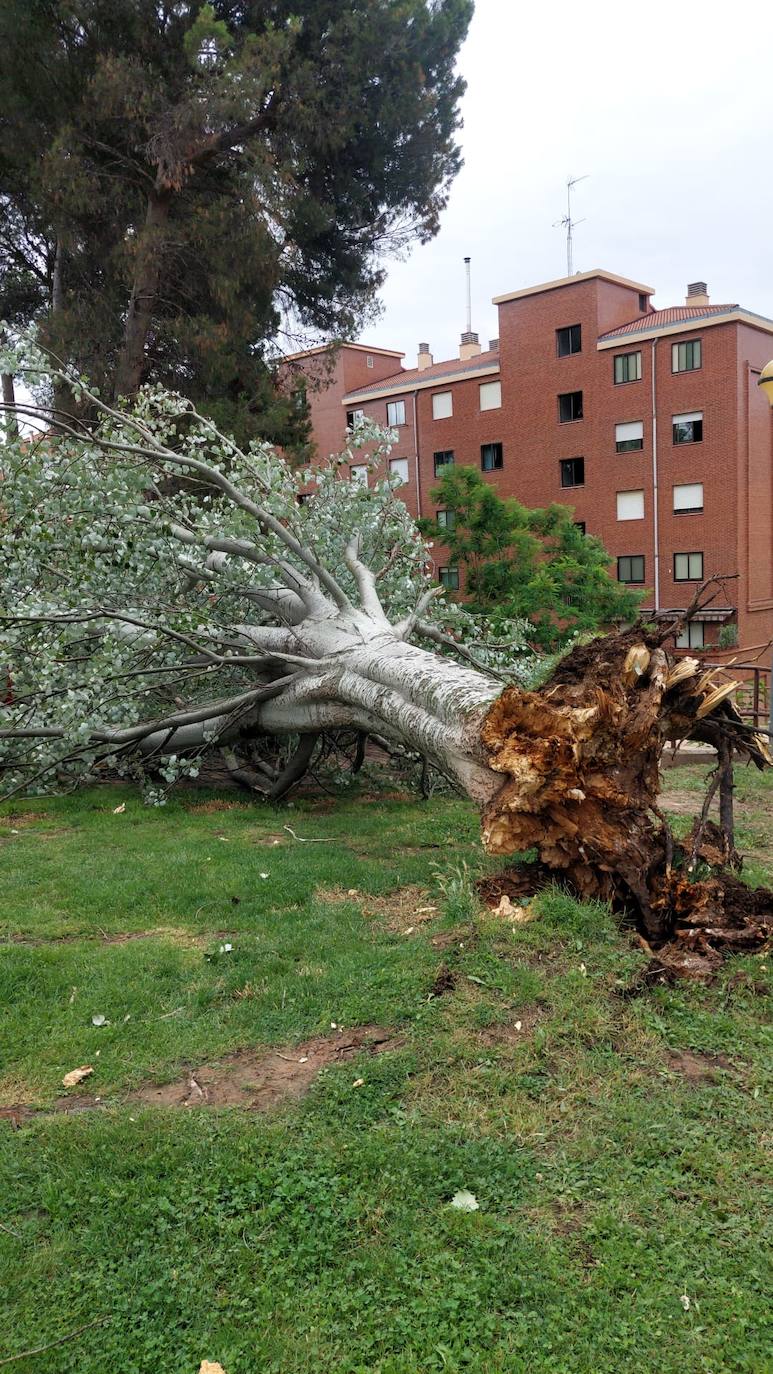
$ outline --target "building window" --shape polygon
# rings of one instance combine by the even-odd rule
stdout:
[[[581,324],[576,324],[556,330],[556,342],[557,356],[562,357],[581,353]]]
[[[577,391],[558,395],[559,423],[567,423],[583,419],[583,391]]]
[[[389,466],[390,468],[390,476],[395,476],[399,478],[399,485],[407,484],[409,480],[409,463],[407,458],[402,458],[398,457],[390,460]]]
[[[398,427],[405,424],[405,404],[404,400],[393,401],[387,403],[387,423],[389,427]]]
[[[681,415],[672,416],[672,431],[674,444],[683,444],[701,442],[703,437],[703,412],[692,412]]]
[[[311,501],[313,493],[299,493],[297,497],[297,501],[299,505],[306,505]]]
[[[356,409],[346,411],[346,422],[347,428],[352,429],[357,423],[362,421],[364,417],[364,411],[361,409]]]
[[[617,520],[622,521],[644,519],[644,490],[639,490],[617,492],[616,496],[617,512]]]
[[[642,356],[640,351],[615,356],[613,362],[613,371],[614,383],[617,385],[640,380],[642,375],[641,360]]]
[[[351,479],[354,484],[367,488],[368,484],[368,469],[367,465],[351,465],[350,472]]]
[[[616,424],[615,430],[616,453],[643,450],[643,421]]]
[[[453,399],[452,392],[446,391],[447,392],[435,393],[432,397],[432,413],[435,420],[452,417],[453,413]]]
[[[495,442],[482,445],[480,450],[481,454],[481,469],[486,472],[490,471],[501,470],[503,466],[503,446],[501,442]]]
[[[643,293],[639,293],[638,300],[638,307],[640,312],[646,312],[648,308],[648,299],[647,295]]]
[[[480,384],[479,389],[480,400],[479,403],[481,411],[499,408],[501,407],[501,381],[495,381],[482,384]]]
[[[447,451],[436,451],[433,456],[434,466],[434,474],[437,478],[445,467],[454,464],[454,451],[449,450]]]
[[[456,511],[450,508],[436,509],[436,522],[441,528],[452,529],[455,527],[455,519]]]
[[[643,584],[645,579],[645,559],[644,555],[617,557],[617,578],[619,582],[629,584]]]
[[[676,638],[675,643],[677,648],[703,648],[705,643],[703,622],[698,622],[692,621],[687,624]]]
[[[459,572],[457,566],[453,565],[452,566],[442,567],[439,570],[439,581],[448,590],[459,590]]]
[[[573,521],[574,525],[579,531],[582,535],[586,534],[586,521]]]
[[[673,490],[673,507],[674,513],[701,513],[704,507],[703,484],[694,484],[674,485]]]
[[[584,457],[575,457],[560,461],[561,488],[584,486]]]
[[[374,366],[374,360],[372,355],[366,355],[366,364],[367,368],[372,369]]]
[[[674,581],[678,582],[697,581],[703,581],[703,552],[698,552],[674,553]]]
[[[672,372],[677,373],[701,369],[701,340],[699,339],[672,344]]]

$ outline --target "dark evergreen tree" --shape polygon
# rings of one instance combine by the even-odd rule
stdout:
[[[344,338],[357,332],[372,311],[386,253],[413,239],[432,237],[460,160],[455,141],[462,84],[453,67],[471,15],[472,0],[222,0],[207,5],[166,0],[1,0],[0,13],[0,192],[8,213],[0,247],[0,317],[27,295],[15,318],[44,318],[46,339],[55,353],[87,371],[110,394],[131,394],[148,378],[185,390],[231,428],[297,440],[302,407],[274,388],[270,374],[271,345],[284,327]]]

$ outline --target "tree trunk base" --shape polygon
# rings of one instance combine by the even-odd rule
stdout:
[[[761,948],[773,929],[773,891],[748,889],[727,867],[740,865],[733,844],[729,758],[733,747],[761,768],[772,762],[765,740],[746,727],[731,701],[734,684],[722,680],[693,659],[674,660],[662,647],[663,632],[638,629],[580,646],[563,660],[549,682],[537,693],[508,687],[491,707],[481,730],[491,769],[506,775],[506,781],[482,813],[483,843],[489,854],[510,854],[537,849],[538,865],[508,873],[509,886],[482,887],[482,896],[521,895],[554,879],[579,898],[602,900],[634,924],[649,949],[675,974],[700,977],[713,970],[725,952]],[[658,806],[660,757],[668,738],[703,738],[718,751],[718,771],[726,799],[723,831],[707,820],[705,806],[687,846],[676,842]]]

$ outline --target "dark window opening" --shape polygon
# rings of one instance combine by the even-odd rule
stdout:
[[[689,417],[674,417],[672,430],[674,445],[703,442],[703,417],[698,415]]]
[[[556,340],[557,356],[562,357],[581,353],[581,324],[576,324],[556,330]]]
[[[434,475],[437,477],[441,472],[444,467],[454,464],[454,451],[449,450],[447,451],[436,451],[433,456],[434,460]]]
[[[558,398],[559,418],[559,423],[567,423],[583,419],[583,395],[582,390],[568,393],[559,394]]]
[[[436,521],[439,526],[446,529],[453,529],[455,526],[455,510],[448,508],[445,508],[436,510]]]
[[[575,527],[579,530],[581,534],[586,535],[586,521],[576,521],[572,523],[574,523]]]
[[[645,579],[645,559],[644,555],[617,557],[617,578],[619,582],[629,584],[643,584]]]
[[[639,312],[646,312],[648,308],[648,299],[647,295],[639,292],[638,301]]]
[[[584,457],[575,457],[560,461],[561,486],[564,488],[582,486],[584,485]]]
[[[503,465],[503,446],[501,442],[483,444],[481,447],[481,470],[486,471],[502,470]]]
[[[459,571],[457,566],[448,566],[439,568],[439,581],[447,590],[459,590]]]

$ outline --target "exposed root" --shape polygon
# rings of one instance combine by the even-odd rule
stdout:
[[[562,661],[548,684],[536,693],[508,687],[489,709],[481,733],[491,767],[508,779],[483,813],[483,843],[490,854],[506,854],[537,848],[540,868],[529,878],[523,869],[508,872],[507,895],[525,896],[538,882],[556,878],[580,898],[599,898],[632,919],[672,972],[707,971],[726,949],[759,949],[771,932],[773,893],[760,889],[752,893],[726,867],[740,865],[733,845],[731,754],[734,750],[761,768],[773,763],[766,741],[744,724],[731,700],[734,685],[690,658],[674,659],[663,647],[664,633],[637,629],[580,646]],[[721,790],[723,830],[707,820],[708,806],[704,807],[688,849],[676,842],[658,806],[659,762],[667,739],[689,737],[712,743],[719,757],[715,782]]]

